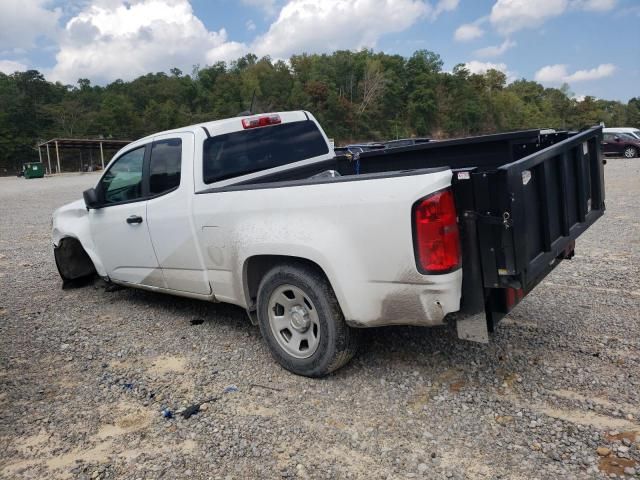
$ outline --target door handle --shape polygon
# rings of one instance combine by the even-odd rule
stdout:
[[[126,221],[129,224],[141,224],[143,221],[142,216],[132,215],[126,219]]]

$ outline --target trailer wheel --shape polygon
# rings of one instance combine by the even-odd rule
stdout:
[[[636,149],[633,147],[627,147],[624,151],[624,157],[627,158],[635,158],[637,155],[638,154]]]
[[[322,273],[304,265],[298,266],[278,266],[269,271],[263,278],[258,291],[258,321],[261,332],[274,358],[286,369],[296,374],[311,377],[318,377],[326,375],[346,364],[356,353],[360,332],[347,325],[334,293],[328,281]]]

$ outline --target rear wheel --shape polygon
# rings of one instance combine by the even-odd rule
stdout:
[[[637,152],[636,148],[632,147],[626,147],[624,151],[624,157],[627,158],[634,158],[637,156]]]
[[[300,265],[275,267],[264,276],[258,291],[258,320],[261,332],[275,359],[286,369],[299,375],[314,377],[323,376],[338,369],[349,361],[357,350],[359,332],[346,324],[334,293],[326,278],[321,273],[310,267]]]

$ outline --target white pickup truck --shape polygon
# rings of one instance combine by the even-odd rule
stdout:
[[[114,156],[95,188],[85,191],[83,199],[57,209],[53,216],[53,241],[56,264],[64,283],[95,275],[116,284],[217,302],[230,302],[246,309],[252,322],[257,323],[275,359],[292,372],[308,376],[322,376],[346,364],[357,349],[359,328],[392,325],[433,326],[456,320],[460,337],[485,342],[496,323],[563,258],[571,257],[575,238],[604,212],[600,128],[576,134],[561,132],[545,135],[537,130],[430,143],[336,158],[320,125],[309,112],[295,111],[230,118],[155,134],[129,144]]]

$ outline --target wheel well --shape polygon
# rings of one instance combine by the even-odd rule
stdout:
[[[73,280],[93,275],[97,272],[91,259],[84,249],[80,241],[72,237],[66,237],[61,239],[57,247],[54,248],[54,253],[56,264],[61,275],[66,280]]]
[[[329,280],[327,276],[321,267],[316,263],[310,260],[300,257],[281,255],[259,255],[248,258],[245,263],[244,274],[245,296],[246,294],[248,310],[251,311],[255,309],[256,300],[260,283],[265,274],[275,266],[284,264],[291,265],[300,265],[315,270]]]

